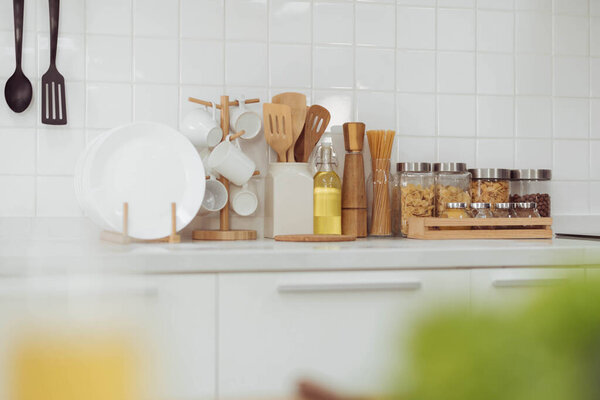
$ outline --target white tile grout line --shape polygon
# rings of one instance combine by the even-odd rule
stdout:
[[[434,118],[435,130],[434,128],[435,137],[434,141],[435,151],[434,149],[436,163],[440,161],[440,153],[439,148],[440,144],[439,125],[439,90],[438,86],[439,82],[438,75],[438,66],[439,68],[438,58],[438,0],[435,0],[434,27],[434,72]]]
[[[479,93],[478,76],[479,78],[478,70],[478,66],[479,56],[478,51],[479,43],[477,35],[478,25],[478,11],[477,2],[475,2],[474,13],[474,20],[475,33],[474,37],[475,43],[475,50],[474,54],[475,64],[474,70],[475,74],[475,151],[474,158],[476,167],[481,167],[480,162],[479,147],[480,143],[479,138],[480,138],[479,121],[479,101],[480,97]]]
[[[352,106],[352,115],[354,120],[358,120],[358,108],[357,103],[358,99],[357,90],[357,64],[358,64],[356,47],[357,41],[357,28],[356,30],[357,22],[357,1],[355,0],[353,3],[353,41],[352,45],[353,49],[353,64],[352,62],[353,70],[353,87],[352,99],[353,97]]]
[[[177,116],[177,130],[180,130],[181,126],[183,104],[182,93],[182,84],[183,78],[182,51],[183,40],[181,39],[182,35],[182,0],[178,0],[178,65],[178,73],[179,71],[177,90],[177,101],[178,105]]]
[[[513,79],[513,121],[512,125],[513,141],[513,168],[517,167],[517,111],[517,70],[516,39],[517,33],[516,8],[516,4],[513,0],[513,8],[512,12],[513,16]]]
[[[592,112],[591,88],[592,82],[592,53],[591,49],[592,35],[592,31],[591,0],[588,0],[588,55],[587,53],[588,61],[588,177],[588,212],[591,212],[592,204],[591,191],[592,185],[589,180],[592,176],[592,148],[590,138],[591,140]]]
[[[223,70],[222,85],[222,89],[223,95],[227,94],[227,67],[226,62],[227,64],[227,58],[226,54],[227,50],[227,34],[226,30],[227,16],[227,0],[222,1],[223,12],[222,43],[223,62],[223,66],[224,72]],[[218,101],[215,98],[214,101]]]
[[[267,97],[270,94],[272,81],[271,78],[272,73],[271,68],[271,54],[270,31],[270,12],[271,0],[266,0],[266,16],[267,20],[266,29],[267,29],[266,36],[267,43],[266,44],[266,55],[267,61],[266,59],[267,67]]]
[[[135,110],[136,95],[135,94],[134,85],[136,81],[136,77],[135,70],[136,72],[136,67],[135,36],[135,5],[137,0],[130,0],[131,21],[130,34],[131,39],[132,63],[131,79],[130,83],[131,99],[131,106],[130,110],[131,114],[131,120],[133,121],[136,119]]]

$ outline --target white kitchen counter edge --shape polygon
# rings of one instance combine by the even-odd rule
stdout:
[[[314,244],[306,243],[281,243],[266,239],[253,242],[199,242],[175,244],[141,244],[121,245],[90,243],[65,240],[26,243],[20,242],[0,241],[0,275],[19,275],[35,272],[105,270],[127,273],[193,273],[286,271],[432,269],[463,268],[566,266],[600,265],[600,242],[564,240],[539,241],[423,241],[396,239],[367,239],[354,242]]]

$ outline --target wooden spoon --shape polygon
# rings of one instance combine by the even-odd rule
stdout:
[[[306,97],[304,94],[293,92],[287,92],[276,95],[272,98],[272,102],[276,104],[284,104],[290,106],[292,115],[292,121],[293,141],[292,145],[288,151],[287,160],[289,162],[301,161],[299,160],[295,160],[294,151],[295,144],[300,136],[305,123],[307,111],[306,102]]]
[[[264,134],[266,141],[269,145],[278,155],[278,162],[287,162],[287,153],[293,143],[292,119],[291,114],[291,109],[288,105],[280,104],[275,104],[265,103],[263,106]]]
[[[307,162],[312,151],[327,128],[331,118],[329,111],[325,108],[319,105],[312,105],[308,110],[304,127],[304,131],[299,140],[296,142],[294,151],[296,158],[299,162]]]

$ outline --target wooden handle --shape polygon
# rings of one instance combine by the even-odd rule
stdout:
[[[190,96],[187,100],[191,102],[209,107],[212,107],[214,103],[191,97]],[[245,101],[245,105],[246,104],[260,103],[260,99],[256,98],[252,99],[249,99]],[[239,101],[235,100],[237,101],[229,102],[229,106],[239,106]],[[221,108],[222,110],[222,105],[218,104],[216,104],[216,108],[220,110]]]
[[[171,203],[171,231],[172,235],[175,235],[176,233],[176,203],[172,202],[174,203]]]
[[[230,136],[230,140],[232,141],[237,139],[244,135],[245,134],[245,130],[241,130],[241,131],[234,134]]]
[[[123,204],[123,236],[128,237],[128,203],[126,202],[124,203]]]

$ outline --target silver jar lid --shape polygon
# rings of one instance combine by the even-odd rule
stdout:
[[[514,203],[496,203],[495,206],[496,209],[510,209],[514,208]]]
[[[518,203],[514,203],[516,208],[521,209],[535,209],[537,208],[537,204],[534,202],[516,202]]]
[[[471,208],[478,209],[489,209],[491,208],[491,204],[489,203],[483,203],[479,202],[481,203],[471,203]]]
[[[517,169],[515,170],[511,170],[511,180],[541,180],[545,181],[547,180],[551,180],[552,176],[552,170],[548,169]]]
[[[400,163],[397,163],[397,172],[430,172],[431,170],[431,165],[430,163],[418,162],[404,162]]]
[[[501,179],[506,180],[510,179],[510,170],[506,169],[486,168],[478,168],[476,169],[469,169],[469,171],[472,175],[472,179]]]
[[[467,203],[463,202],[449,202],[451,203],[446,203],[446,209],[466,209],[467,207]]]
[[[437,163],[433,164],[433,170],[436,172],[465,172],[467,171],[467,167],[466,163],[445,162],[443,163]]]

